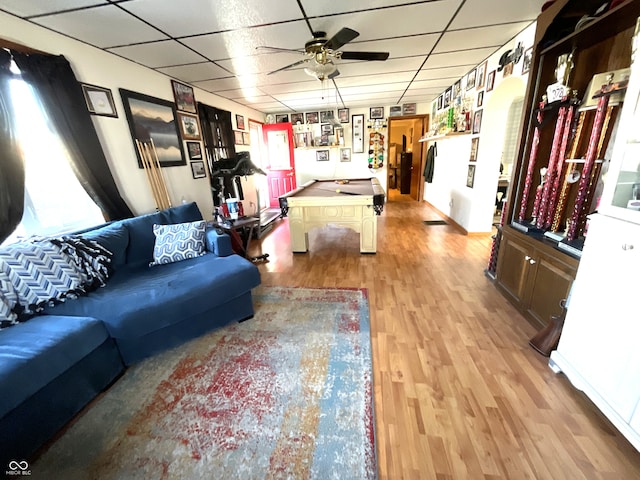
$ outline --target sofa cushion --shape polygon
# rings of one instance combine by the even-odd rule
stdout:
[[[0,384],[3,392],[0,396],[0,418],[70,368],[104,342],[108,337],[108,333],[103,323],[95,318],[40,315],[11,328],[0,331]]]
[[[56,300],[60,301],[65,299],[67,295],[74,295],[80,292],[86,279],[78,268],[60,248],[48,241],[12,244],[0,250],[0,285],[2,285],[4,302],[8,302],[12,310],[20,316],[33,314],[40,311],[48,302]],[[15,322],[16,318],[4,318],[0,319],[0,328],[9,326]]]
[[[140,216],[129,219],[123,220],[122,223],[129,231],[129,245],[127,249],[126,260],[127,265],[148,267],[149,263],[153,260],[153,252],[155,241],[155,237],[153,231],[153,225],[158,224],[160,225],[174,223],[171,219],[168,210],[164,210],[154,213]]]
[[[132,338],[141,337],[151,332],[179,322],[186,318],[211,310],[259,285],[260,277],[257,267],[249,261],[237,255],[221,257],[208,253],[197,258],[150,268],[127,266],[114,274],[107,287],[91,293],[87,296],[46,309],[48,313],[63,315],[94,315],[103,320],[113,338],[123,337]]]
[[[80,236],[86,239],[95,241],[108,250],[113,254],[111,266],[116,269],[126,264],[126,250],[129,243],[129,231],[120,221],[109,225],[82,233]]]
[[[205,236],[206,222],[203,220],[193,222],[165,225],[154,225],[153,230],[155,237],[154,258],[150,265],[158,265],[172,263],[200,256],[205,253]]]
[[[182,223],[198,221],[204,219],[196,203],[192,202],[190,203],[184,204],[168,209],[168,212],[172,223],[176,224],[178,223]]]

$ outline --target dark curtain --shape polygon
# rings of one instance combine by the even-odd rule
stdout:
[[[213,107],[199,102],[198,108],[209,172],[209,177],[211,185],[214,205],[218,206],[221,203],[220,196],[221,191],[233,192],[233,178],[222,177],[211,175],[219,168],[216,168],[216,163],[224,159],[234,159],[236,155],[235,147],[234,134],[232,125],[231,112]],[[220,179],[222,179],[223,185],[220,184]]]
[[[17,135],[13,121],[14,117],[9,88],[9,83],[13,75],[10,70],[11,54],[7,51],[0,48],[0,243],[6,239],[15,229],[20,222],[23,214],[25,173],[24,166],[18,143]]]
[[[104,213],[108,220],[116,220],[134,216],[120,195],[112,175],[87,108],[81,86],[77,80],[68,61],[62,56],[57,56],[38,54],[25,54],[13,51],[13,58],[21,71],[23,80],[30,84],[35,90],[46,114],[54,126],[68,152],[72,167],[82,186]]]

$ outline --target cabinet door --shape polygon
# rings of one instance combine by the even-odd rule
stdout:
[[[499,274],[497,280],[499,284],[507,294],[511,296],[511,300],[517,304],[521,304],[526,292],[527,284],[527,276],[529,269],[529,260],[532,254],[530,245],[518,241],[513,237],[507,234],[503,236],[502,243],[500,249],[500,264],[498,268]]]
[[[569,305],[567,316],[558,348],[559,352],[626,422],[630,420],[640,396],[640,352],[638,345],[640,337],[640,322],[638,318],[638,273],[640,269],[640,226],[603,216],[595,216],[591,221],[588,235]]]
[[[574,270],[566,264],[540,253],[535,252],[534,257],[535,264],[530,264],[531,272],[530,276],[531,286],[529,290],[529,297],[525,299],[525,303],[528,307],[528,313],[537,321],[543,325],[550,323],[551,316],[562,314],[560,302],[568,296],[575,274]]]

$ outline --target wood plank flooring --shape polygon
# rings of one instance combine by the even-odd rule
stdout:
[[[501,296],[484,273],[490,250],[490,236],[466,236],[451,226],[424,226],[423,220],[439,219],[438,213],[424,203],[413,202],[392,194],[378,223],[378,254],[360,255],[358,234],[340,227],[327,227],[310,232],[310,251],[305,254],[291,254],[287,219],[279,220],[272,232],[253,244],[251,254],[270,253],[270,261],[259,266],[264,284],[307,287],[366,287],[369,292],[372,335],[376,429],[380,479],[640,479],[640,455],[582,393],[573,388],[564,375],[556,375],[547,367],[547,360],[527,345],[536,330]]]

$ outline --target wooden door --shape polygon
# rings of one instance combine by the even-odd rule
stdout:
[[[269,195],[269,204],[271,208],[279,208],[279,197],[293,190],[297,187],[296,183],[294,153],[292,123],[279,123],[277,124],[263,125],[263,135],[267,153],[266,169]]]

